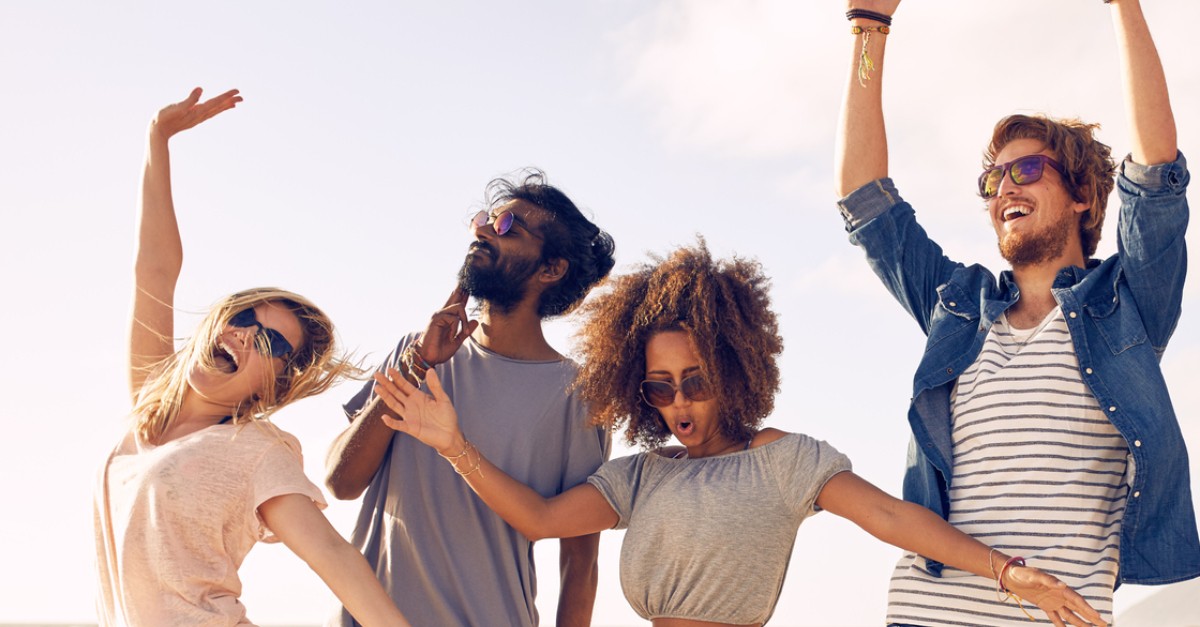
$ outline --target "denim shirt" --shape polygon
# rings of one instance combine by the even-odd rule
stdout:
[[[1122,521],[1118,583],[1163,584],[1200,576],[1200,547],[1190,488],[1187,452],[1159,362],[1179,319],[1186,268],[1185,231],[1189,213],[1184,191],[1190,178],[1182,154],[1172,163],[1144,167],[1126,158],[1116,179],[1121,201],[1118,228],[1118,253],[1105,260],[1089,260],[1086,268],[1066,267],[1059,271],[1051,289],[1070,330],[1082,379],[1129,447],[1129,494]],[[997,277],[980,265],[969,266],[950,260],[917,222],[913,208],[901,199],[891,179],[871,181],[839,202],[852,243],[863,249],[872,268],[892,294],[918,322],[928,339],[913,382],[913,396],[908,416],[913,435],[903,487],[904,498],[947,518],[949,514],[949,487],[953,479],[951,393],[957,377],[974,362],[994,321],[1020,298],[1010,270]],[[940,573],[940,564],[929,563],[935,573]]]

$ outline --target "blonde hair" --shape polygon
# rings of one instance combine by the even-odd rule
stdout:
[[[362,377],[364,370],[337,351],[333,325],[326,314],[304,297],[278,288],[264,287],[237,292],[218,301],[204,318],[196,334],[174,353],[153,366],[140,390],[133,409],[135,433],[144,441],[157,442],[177,418],[188,384],[188,375],[194,367],[210,373],[220,372],[212,348],[232,317],[243,310],[267,303],[283,307],[298,317],[303,335],[300,346],[286,361],[285,368],[274,377],[266,369],[261,392],[239,404],[231,413],[234,424],[265,420],[275,411],[292,402],[321,393],[342,379]]]

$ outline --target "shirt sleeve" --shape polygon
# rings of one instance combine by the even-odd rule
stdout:
[[[852,469],[850,459],[826,442],[816,440],[804,434],[790,434],[791,445],[773,448],[770,452],[772,462],[782,490],[785,503],[796,513],[806,518],[820,511],[815,502],[825,484],[835,475]]]
[[[308,479],[303,470],[303,464],[299,441],[292,435],[279,431],[277,435],[277,441],[268,445],[252,475],[251,493],[252,503],[259,526],[258,533],[260,540],[264,542],[278,542],[278,539],[266,525],[258,511],[258,507],[272,498],[288,494],[300,494],[309,498],[321,509],[327,508],[327,503],[320,489]]]
[[[565,458],[560,493],[584,482],[608,460],[611,452],[611,438],[607,430],[589,424],[590,415],[585,404],[574,393],[570,404],[569,423],[566,431]]]
[[[647,455],[653,453],[641,453],[608,461],[587,479],[588,483],[596,488],[618,515],[618,523],[612,528],[617,530],[627,528],[645,461]]]

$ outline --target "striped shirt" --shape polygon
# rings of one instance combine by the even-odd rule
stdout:
[[[1036,329],[1012,329],[1004,315],[993,325],[974,364],[959,377],[951,398],[953,426],[953,476],[950,488],[950,524],[1007,554],[1025,556],[1028,564],[1057,576],[1085,597],[1107,622],[1112,623],[1112,597],[1117,574],[1120,526],[1127,496],[1127,443],[1103,413],[1082,379],[1068,328],[1060,308],[1055,308]],[[924,558],[908,552],[898,562],[890,583],[888,622],[929,627],[979,625],[1030,625],[1014,601],[998,602],[994,581],[946,566],[940,579],[929,574]],[[1044,614],[1030,602],[1024,606],[1041,623],[1048,623]]]

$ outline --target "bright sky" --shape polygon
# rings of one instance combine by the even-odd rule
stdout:
[[[157,109],[201,85],[212,95],[236,86],[246,99],[239,108],[173,140],[175,198],[187,256],[176,304],[187,313],[202,311],[223,294],[248,286],[277,285],[305,294],[330,311],[345,344],[374,365],[404,332],[420,328],[449,291],[468,242],[465,225],[489,178],[524,166],[539,165],[617,239],[620,269],[704,234],[716,253],[757,257],[771,276],[786,343],[783,391],[769,425],[825,438],[853,458],[858,474],[898,494],[908,438],[905,414],[923,334],[885,293],[846,238],[834,204],[831,162],[836,113],[852,44],[840,2],[637,0],[371,3],[219,2],[197,4],[72,2],[0,3],[0,212],[0,275],[8,357],[0,363],[0,414],[9,432],[0,442],[0,556],[0,621],[93,621],[92,491],[96,470],[123,428],[125,319],[132,287],[133,222],[146,123]],[[886,96],[894,178],[933,236],[956,258],[1001,267],[992,232],[973,192],[981,150],[996,119],[1012,111],[1043,111],[1105,122],[1102,137],[1121,155],[1129,150],[1108,13],[1099,0],[1014,0],[1001,4],[930,0],[901,6],[890,42]],[[773,625],[870,625],[882,621],[887,578],[899,552],[827,513],[802,526]],[[283,546],[253,550],[242,572],[251,619],[264,624],[317,624],[334,603],[317,578]],[[1184,152],[1200,156],[1200,68],[1192,61],[1200,4],[1150,2],[1146,10],[1164,58]],[[1194,456],[1200,454],[1200,315],[1200,281],[1187,286],[1187,308],[1163,365]],[[346,425],[338,406],[353,393],[353,383],[282,411],[276,422],[302,439],[309,475],[320,484],[327,444]],[[617,555],[622,535],[604,535],[596,625],[638,625],[619,589]],[[550,625],[557,594],[555,542],[539,546],[539,607]],[[327,514],[348,535],[359,504],[334,502]],[[1118,593],[1118,611],[1154,590],[1129,586]],[[553,343],[568,351],[571,322],[552,324]],[[1099,252],[1115,251],[1115,212]],[[199,320],[189,313],[176,326],[187,334]]]

